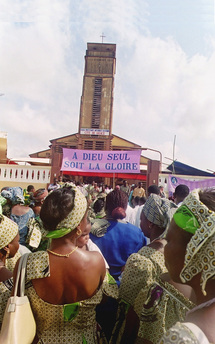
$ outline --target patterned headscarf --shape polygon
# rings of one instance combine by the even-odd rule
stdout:
[[[4,197],[0,195],[0,214],[2,214],[2,206],[4,206],[7,202],[7,201]]]
[[[63,187],[69,187],[75,191],[74,207],[73,207],[72,211],[68,214],[66,218],[64,219],[57,225],[56,230],[50,231],[49,232],[46,236],[46,237],[51,238],[59,238],[64,236],[69,233],[77,227],[83,218],[86,212],[87,208],[87,201],[84,195],[83,194],[74,184],[70,183],[66,183]]]
[[[31,198],[32,198],[32,200],[36,203],[34,204],[41,203],[41,201],[45,199],[48,195],[48,190],[44,188],[40,188],[42,189],[39,189],[36,191],[35,192]]]
[[[0,249],[4,248],[6,246],[15,238],[18,233],[18,226],[16,223],[5,216],[4,215],[0,215]]]
[[[24,206],[25,202],[22,188],[20,187],[12,187],[5,190],[4,189],[1,193],[1,197],[2,196],[7,199],[9,199],[12,203],[13,205],[18,204],[23,204]]]
[[[170,206],[170,202],[168,199],[162,198],[158,195],[154,194],[150,194],[143,207],[143,212],[147,219],[154,224],[157,225],[162,228],[166,228],[170,220],[171,216]]]
[[[203,294],[206,295],[205,288],[207,281],[215,275],[215,212],[209,210],[207,206],[201,202],[199,198],[199,194],[200,190],[196,189],[189,194],[185,199],[181,207],[186,206],[193,215],[194,215],[198,222],[198,225],[195,232],[187,245],[185,257],[184,266],[180,274],[181,281],[184,283],[191,280],[194,276],[201,272],[201,278],[200,283],[202,290]]]

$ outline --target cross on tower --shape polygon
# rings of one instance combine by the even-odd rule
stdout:
[[[103,42],[103,38],[105,38],[106,37],[102,31],[102,35],[100,36],[102,39],[102,44]]]

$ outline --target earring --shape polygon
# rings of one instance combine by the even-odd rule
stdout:
[[[148,227],[150,230],[153,226],[153,223],[149,221]]]
[[[8,248],[4,251],[6,251],[6,255],[5,258],[7,259],[9,257],[10,253],[10,249]]]
[[[76,233],[78,237],[82,234],[82,232],[80,228],[79,228]]]

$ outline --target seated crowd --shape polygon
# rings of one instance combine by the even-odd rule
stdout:
[[[61,176],[46,188],[36,190],[32,184],[24,190],[20,187],[6,187],[1,190],[0,206],[0,329],[2,323],[8,298],[13,294],[13,282],[16,278],[19,259],[23,254],[28,253],[26,275],[25,292],[29,299],[36,323],[36,334],[33,343],[59,343],[88,344],[95,343],[154,344],[177,343],[190,344],[215,343],[215,333],[213,329],[213,312],[215,312],[215,223],[215,188],[190,191],[186,185],[180,184],[176,187],[171,200],[165,192],[163,186],[151,185],[145,190],[142,182],[130,186],[126,180],[113,188],[103,185],[64,181]]]

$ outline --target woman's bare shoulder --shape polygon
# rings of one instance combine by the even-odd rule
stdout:
[[[104,260],[102,256],[99,252],[95,251],[87,251],[80,249],[79,249],[77,253],[78,253],[80,259],[79,262],[81,264],[94,267],[95,266],[103,266],[104,264]]]

